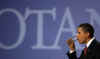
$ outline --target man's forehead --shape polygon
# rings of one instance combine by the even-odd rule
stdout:
[[[82,27],[78,27],[77,30],[77,32],[83,32],[83,28]]]

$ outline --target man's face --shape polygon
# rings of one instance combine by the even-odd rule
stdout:
[[[83,28],[79,27],[77,30],[78,34],[77,32],[77,39],[80,44],[85,44],[87,40],[88,36],[88,33],[83,31]]]

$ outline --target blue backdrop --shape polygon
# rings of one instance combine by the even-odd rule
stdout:
[[[93,0],[95,1],[89,0],[0,0],[0,59],[68,59],[67,55],[66,57],[66,53],[68,50],[68,46],[67,48],[66,40],[71,37],[75,36],[78,24],[85,23],[85,22],[89,23],[93,25],[95,29],[95,35],[97,40],[100,40],[99,38],[100,32],[100,1],[98,0],[99,1]],[[79,51],[78,56],[79,56],[83,47],[76,41],[76,50]]]

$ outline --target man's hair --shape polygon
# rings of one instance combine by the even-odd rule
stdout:
[[[82,28],[84,32],[87,32],[91,35],[89,35],[91,39],[94,35],[94,29],[92,25],[88,23],[82,23],[84,24],[79,24],[81,25],[77,26]]]

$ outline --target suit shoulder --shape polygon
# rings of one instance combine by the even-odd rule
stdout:
[[[97,52],[99,50],[100,52],[100,42],[98,41],[96,41],[96,43],[95,48]]]

